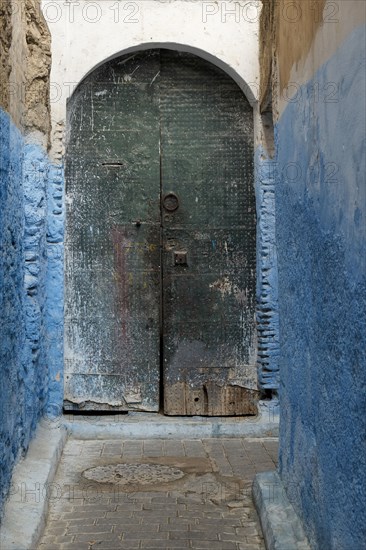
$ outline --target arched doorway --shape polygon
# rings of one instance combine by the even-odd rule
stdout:
[[[65,407],[89,410],[158,410],[161,404],[166,414],[238,415],[256,413],[254,380],[256,353],[255,302],[256,227],[253,164],[253,111],[237,84],[220,69],[194,55],[160,49],[129,54],[108,62],[94,71],[79,85],[68,105],[68,137],[66,161],[66,191],[67,217],[65,271]]]

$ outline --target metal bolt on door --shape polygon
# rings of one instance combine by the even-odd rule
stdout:
[[[164,50],[152,50],[118,58],[103,65],[81,83],[69,104],[69,140],[67,150],[67,217],[65,275],[65,408],[158,411],[160,401],[159,390],[162,376],[165,414],[188,415],[252,414],[256,412],[255,261],[255,206],[253,180],[253,125],[251,108],[239,88],[225,73],[196,56]]]

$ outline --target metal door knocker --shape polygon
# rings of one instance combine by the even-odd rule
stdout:
[[[173,212],[177,210],[179,206],[179,202],[178,198],[176,194],[172,192],[170,192],[165,195],[163,199],[163,205],[166,211]]]

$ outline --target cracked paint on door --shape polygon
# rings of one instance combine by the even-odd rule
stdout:
[[[69,106],[69,139],[67,151],[67,193],[65,347],[65,406],[71,408],[157,411],[159,407],[160,353],[160,173],[159,144],[160,138],[158,80],[153,80],[160,67],[159,51],[133,55],[110,62],[93,72],[77,89]]]
[[[230,415],[255,413],[256,381],[255,273],[256,253],[256,233],[255,198],[253,180],[253,126],[252,109],[239,88],[223,71],[197,57],[165,50],[161,54],[161,81],[160,85],[162,138],[162,193],[175,192],[180,206],[173,212],[167,212],[163,207],[163,258],[164,390],[165,412],[169,414]],[[176,264],[174,251],[185,251],[187,260],[185,264]]]

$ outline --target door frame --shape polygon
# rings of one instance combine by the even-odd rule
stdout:
[[[256,82],[248,83],[233,65],[224,62],[212,52],[191,45],[161,42],[146,42],[135,46],[131,46],[117,52],[97,65],[114,57],[154,47],[171,49],[193,53],[219,67],[235,80],[251,104],[253,109],[255,155],[254,156],[254,171],[257,218],[257,325],[258,343],[261,348],[267,348],[265,360],[258,356],[258,387],[267,394],[278,388],[278,376],[279,368],[272,356],[277,355],[272,342],[278,343],[277,268],[274,233],[275,216],[274,197],[269,201],[265,193],[273,191],[274,181],[275,161],[267,154],[265,144],[265,131],[266,121],[260,110],[260,105],[256,98],[258,91]],[[50,374],[54,381],[50,402],[50,406],[53,410],[62,409],[63,397],[63,293],[63,221],[58,217],[54,222],[62,225],[60,229],[60,252],[56,254],[50,267],[50,272],[54,277],[54,287],[61,288],[55,295],[61,297],[56,300],[50,300],[50,305],[53,311],[54,324],[49,331],[50,335],[57,343],[51,357]],[[53,131],[52,148],[53,154],[63,155],[63,136],[59,130],[62,124],[63,110],[66,111],[66,99],[71,96],[83,78],[75,87],[67,86],[67,94],[63,94],[62,100],[54,111],[62,117],[53,118]],[[58,195],[60,182],[64,183],[64,170],[56,164],[54,170]],[[260,331],[269,324],[272,331],[272,338],[264,337]],[[66,145],[69,130],[66,122]],[[268,313],[270,308],[271,314],[268,320]],[[266,344],[272,343],[272,348]],[[95,65],[88,72],[93,71]],[[270,257],[270,261],[264,259]]]

